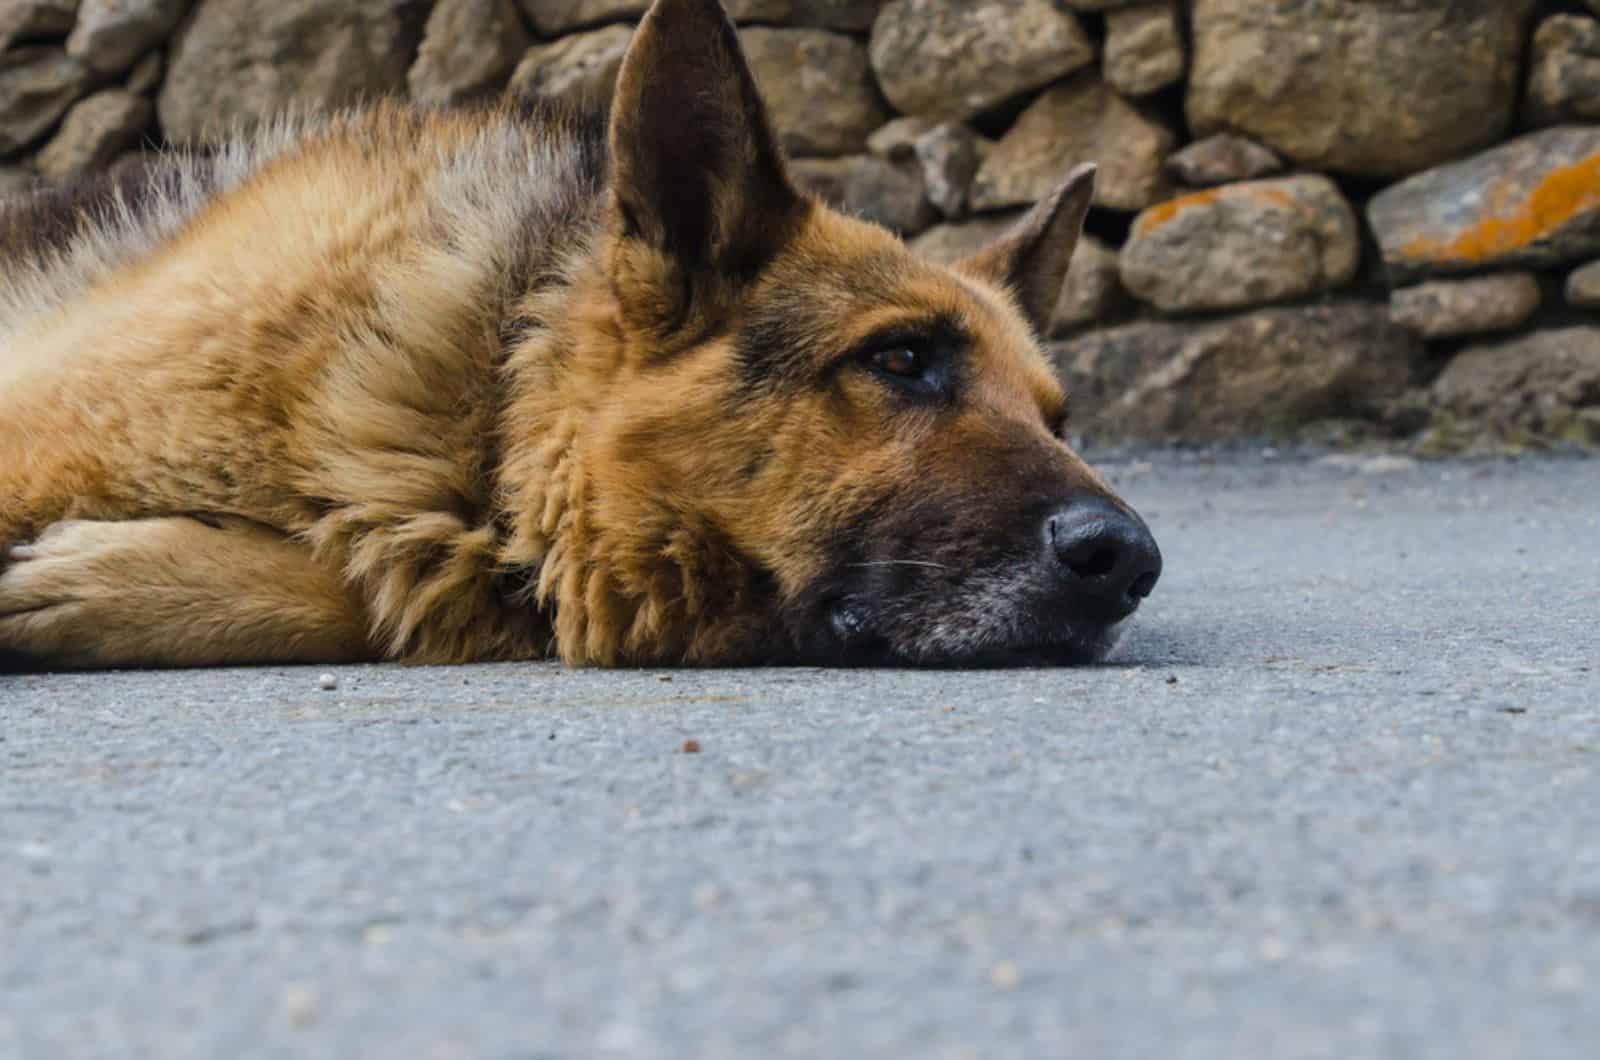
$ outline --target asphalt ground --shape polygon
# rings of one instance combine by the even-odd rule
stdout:
[[[836,671],[574,672],[547,665],[437,669],[348,667],[324,690],[318,669],[0,676],[0,1057],[1071,1057],[1596,1057],[1600,1046],[1600,460],[1554,458],[1416,465],[1389,458],[1268,458],[1258,455],[1113,455],[1102,464],[1150,522],[1167,556],[1164,580],[1109,666],[975,672]]]

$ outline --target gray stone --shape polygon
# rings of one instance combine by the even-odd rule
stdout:
[[[1310,175],[1223,186],[1165,202],[1141,213],[1121,254],[1122,282],[1136,296],[1170,312],[1214,310],[1264,304],[1338,289],[1353,278],[1360,259],[1359,229],[1353,211],[1333,182],[1322,176]]]
[[[0,0],[0,51],[7,50],[18,41],[61,36],[72,30],[79,0]]]
[[[990,0],[979,5],[962,0],[890,0],[873,26],[871,41],[872,64],[888,100],[902,113],[960,120],[973,116],[1013,97],[1059,79],[1092,63],[1095,48],[1076,17],[1051,0]]]
[[[853,32],[864,32],[872,28],[882,0],[726,0],[727,11],[740,23],[755,22],[778,24],[793,27],[830,29]]]
[[[795,156],[840,156],[865,151],[868,137],[891,117],[874,84],[865,46],[848,36],[821,30],[754,27],[740,32],[741,41],[785,150]]]
[[[419,44],[429,5],[428,0],[364,0],[360,4],[329,3],[324,0],[203,0],[180,25],[168,53],[169,70],[157,101],[161,126],[169,139],[180,144],[216,138],[236,128],[248,129],[286,111],[334,108],[376,97],[404,93],[408,68]]]
[[[70,109],[56,134],[37,155],[35,164],[40,173],[50,179],[59,181],[107,166],[128,148],[136,144],[149,127],[154,114],[153,104],[147,98],[121,90],[106,90],[88,96]]]
[[[1580,16],[1558,15],[1543,21],[1535,32],[1525,109],[1528,122],[1534,125],[1548,125],[1571,121],[1600,120],[1600,21]]]
[[[1251,135],[1303,166],[1381,177],[1401,176],[1452,159],[1498,140],[1510,126],[1532,0],[1452,0],[1448,3],[1372,2],[1365,0],[1195,0],[1192,16],[1193,57],[1187,102],[1190,125],[1198,137],[1225,130]]]
[[[1066,7],[1085,12],[1105,12],[1148,3],[1150,0],[1063,0]]]
[[[837,159],[799,159],[791,163],[793,175],[800,184],[836,208],[886,227],[904,236],[914,236],[928,227],[937,216],[926,198],[921,173],[914,164],[893,163],[873,155],[859,155]]]
[[[1102,68],[1105,80],[1120,93],[1134,97],[1147,95],[1178,82],[1185,72],[1186,57],[1175,4],[1169,1],[1123,8],[1109,12],[1106,17],[1107,34]]]
[[[1516,444],[1564,441],[1591,445],[1600,444],[1600,421],[1595,414],[1600,408],[1600,327],[1572,327],[1535,332],[1523,337],[1465,349],[1451,360],[1430,390],[1431,401],[1444,418],[1432,427],[1434,448],[1454,448],[1439,443],[1439,436],[1484,436]]]
[[[1051,337],[1064,337],[1085,327],[1105,320],[1125,304],[1127,299],[1120,281],[1118,251],[1086,233],[1079,239],[1057,304],[1052,315],[1049,330]]]
[[[1547,268],[1600,255],[1600,128],[1560,127],[1530,134],[1473,157],[1430,170],[1385,189],[1371,200],[1367,214],[1391,274],[1401,282],[1420,276],[1511,266]]]
[[[137,95],[150,95],[159,87],[165,67],[163,54],[158,50],[149,53],[132,68],[125,81],[124,90]]]
[[[1094,76],[1080,76],[1048,90],[1024,111],[1010,131],[993,147],[975,179],[970,197],[973,208],[980,211],[1032,203],[1053,189],[1069,167],[1086,161],[1099,163],[1094,204],[1118,210],[1138,210],[1162,198],[1170,188],[1162,164],[1178,141],[1174,132],[1117,95]]]
[[[56,47],[28,46],[0,54],[0,156],[12,155],[47,133],[89,86],[92,78],[89,71]]]
[[[39,184],[37,174],[22,166],[14,165],[0,165],[0,199],[31,189]]]
[[[620,21],[636,22],[649,7],[650,0],[520,0],[522,7],[540,35],[547,37],[558,36],[574,30]]]
[[[792,0],[723,0],[723,7],[730,17],[739,23],[751,22],[761,24],[787,25],[791,23],[794,5]]]
[[[440,0],[428,20],[418,56],[406,76],[412,98],[427,104],[452,104],[499,92],[530,45],[520,14],[511,0]]]
[[[952,264],[979,251],[1005,232],[1020,217],[1020,212],[984,216],[959,223],[937,225],[911,241],[910,248],[920,256],[940,264]]]
[[[127,70],[168,36],[193,4],[194,0],[80,0],[76,24],[66,43],[67,53],[102,76],[117,75]]]
[[[877,15],[881,0],[725,0],[726,11],[739,23],[779,24],[791,27],[831,29],[859,32],[869,29]],[[521,0],[521,5],[537,30],[544,36],[558,36],[577,29],[590,28],[613,22],[636,22],[648,8],[650,0]]]
[[[1363,302],[1264,310],[1208,324],[1148,322],[1089,332],[1056,347],[1057,364],[1074,399],[1074,428],[1094,439],[1214,441],[1248,435],[1288,435],[1313,419],[1376,419],[1388,401],[1404,392],[1422,355],[1418,339],[1390,323],[1383,308]]]
[[[900,117],[887,122],[868,137],[867,146],[868,152],[893,161],[906,161],[915,157],[915,143],[922,135],[942,124],[936,119],[917,117]]]
[[[956,219],[965,214],[970,186],[985,153],[985,142],[966,126],[955,123],[946,123],[927,132],[914,142],[914,155],[922,169],[928,199],[945,218]]]
[[[1567,278],[1564,291],[1566,301],[1576,307],[1586,309],[1600,309],[1600,261],[1594,261],[1575,269]]]
[[[795,0],[795,13],[789,20],[795,24],[862,32],[870,30],[876,22],[883,0]]]
[[[160,149],[135,148],[122,153],[105,168],[106,175],[114,178],[147,172],[149,166],[157,162],[163,156]]]
[[[569,35],[549,44],[532,47],[517,66],[510,81],[509,92],[516,97],[527,99],[538,97],[563,98],[591,106],[608,102],[613,95],[615,84],[633,32],[629,26],[609,26],[598,30]]]
[[[1205,187],[1258,179],[1272,175],[1282,170],[1283,164],[1276,154],[1264,146],[1247,138],[1225,133],[1219,133],[1185,147],[1171,156],[1166,163],[1167,172],[1191,187]]]
[[[1391,296],[1390,315],[1395,323],[1425,339],[1431,340],[1512,330],[1522,325],[1538,310],[1541,300],[1540,284],[1531,273],[1517,272],[1482,276],[1458,280],[1438,280],[1395,291]]]

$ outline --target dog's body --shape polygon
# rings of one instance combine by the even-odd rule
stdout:
[[[33,548],[40,573],[54,548],[106,552],[91,574],[129,605],[99,619],[95,652],[136,660],[175,649],[179,661],[224,661],[242,648],[196,620],[209,613],[250,631],[245,657],[297,659],[333,618],[340,634],[311,653],[356,658],[374,652],[431,660],[534,657],[548,649],[550,632],[527,605],[511,606],[494,585],[504,558],[494,490],[506,393],[530,368],[503,356],[555,275],[596,235],[604,161],[582,129],[500,113],[416,113],[384,108],[297,129],[286,126],[212,158],[174,159],[132,187],[102,186],[121,223],[109,233],[100,225],[69,241],[66,255],[16,279],[0,327],[0,540],[25,541],[63,519],[78,520]],[[150,552],[219,557],[192,593],[132,600],[129,583]],[[260,595],[274,579],[253,567],[264,537],[303,543],[304,572],[277,570],[276,580],[301,583],[293,608]],[[195,630],[167,646],[143,644],[148,632],[174,626]],[[219,528],[179,517],[192,514],[248,520]],[[44,623],[49,611],[2,621]],[[40,644],[47,654],[78,648]]]
[[[830,212],[791,189],[734,36],[714,0],[661,0],[642,25],[623,71],[611,130],[550,113],[415,111],[390,106],[274,128],[208,157],[171,157],[148,173],[0,207],[0,551],[0,654],[42,665],[190,664],[388,658],[435,662],[559,656],[582,663],[714,663],[870,657],[945,663],[1022,652],[1077,658],[1101,654],[1116,623],[1154,583],[1153,544],[1116,576],[1116,605],[1077,615],[1065,601],[1110,575],[1067,560],[1067,523],[1050,507],[1083,495],[1100,502],[1134,553],[1143,527],[1050,432],[1064,400],[1020,313],[1051,302],[1087,205],[1089,174],[1078,173],[1002,242],[953,272],[917,262],[888,233]],[[961,511],[993,505],[1054,541],[1047,579],[992,513]]]

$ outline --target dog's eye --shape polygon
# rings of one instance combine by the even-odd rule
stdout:
[[[878,370],[889,375],[905,379],[918,379],[925,375],[928,369],[928,359],[918,351],[905,346],[892,346],[872,352],[869,362]]]
[[[898,327],[882,330],[844,356],[891,390],[897,397],[918,402],[948,402],[953,400],[958,379],[959,353],[965,343],[964,337],[951,326],[937,324],[923,327]]]

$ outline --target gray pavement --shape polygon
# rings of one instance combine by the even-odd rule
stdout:
[[[1167,575],[1113,665],[1093,669],[980,672],[565,672],[549,665],[449,669],[349,668],[324,692],[315,669],[0,677],[0,1056],[11,1057],[1048,1057],[1596,1057],[1600,1037],[1600,460],[1405,465],[1163,457],[1112,459],[1111,474],[1148,517],[1167,555]]]

